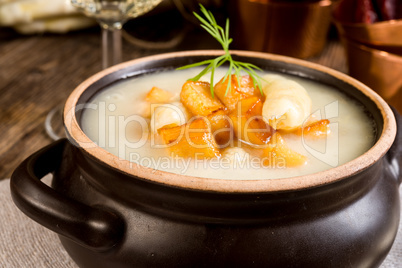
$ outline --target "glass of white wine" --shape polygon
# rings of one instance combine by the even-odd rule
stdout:
[[[122,58],[122,43],[121,30],[124,23],[130,18],[135,18],[150,11],[163,0],[71,0],[72,5],[76,7],[87,16],[95,18],[100,24],[102,31],[102,67],[106,68],[121,62]]]
[[[158,5],[163,0],[70,0],[72,5],[85,14],[86,16],[95,18],[100,24],[102,31],[102,68],[104,69],[119,63],[122,61],[122,41],[121,30],[123,25],[128,19],[137,17],[148,12]],[[60,120],[62,114],[62,110],[60,107],[56,107],[48,113],[45,122],[45,129],[48,136],[54,140],[60,139],[64,133],[62,124]]]

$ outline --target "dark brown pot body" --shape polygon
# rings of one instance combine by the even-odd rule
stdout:
[[[392,244],[398,228],[399,218],[399,204],[398,183],[391,171],[386,158],[363,172],[334,184],[304,191],[270,194],[225,194],[197,192],[158,185],[124,175],[105,166],[68,145],[66,149],[67,159],[63,161],[78,163],[57,174],[53,188],[89,206],[107,207],[115,211],[124,219],[125,229],[122,239],[113,247],[105,252],[96,252],[85,248],[68,239],[61,237],[62,243],[75,261],[83,267],[288,267],[376,267],[384,259]]]
[[[295,189],[268,191],[225,191],[191,188],[132,175],[95,156],[76,144],[76,139],[58,141],[31,156],[18,167],[12,176],[11,189],[14,201],[23,212],[46,227],[58,233],[65,248],[80,267],[305,267],[378,267],[391,247],[397,231],[400,217],[399,190],[402,134],[399,130],[396,137],[392,137],[392,147],[375,161],[365,166],[344,166],[352,169],[349,176],[336,178],[328,183]],[[378,132],[382,133],[386,120],[394,122],[393,116],[387,119],[372,100],[349,84],[317,69],[291,64],[285,61],[261,59],[257,57],[245,56],[240,60],[251,62],[267,70],[292,73],[332,85],[344,91],[364,104],[376,123]],[[147,61],[115,71],[92,83],[75,104],[84,103],[103,87],[127,75],[154,68],[176,67],[207,57],[190,55],[182,58],[169,57],[158,61]],[[41,183],[39,179],[49,172],[55,173],[51,188]],[[400,129],[400,116],[395,112]],[[305,177],[297,177],[293,180],[301,180]],[[385,139],[379,134],[378,140]]]

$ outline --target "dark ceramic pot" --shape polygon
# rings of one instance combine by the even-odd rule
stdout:
[[[334,86],[362,103],[375,121],[378,135],[375,144],[369,151],[352,161],[324,172],[293,178],[270,180],[221,180],[190,177],[153,170],[124,161],[94,145],[80,128],[80,105],[85,103],[102,88],[118,80],[164,69],[169,69],[218,55],[218,51],[201,51],[159,55],[127,62],[103,71],[83,82],[71,95],[66,104],[64,117],[68,140],[60,140],[32,155],[17,168],[11,179],[12,196],[17,206],[31,218],[59,234],[61,242],[75,262],[82,267],[319,267],[376,267],[382,262],[390,249],[396,235],[400,216],[399,191],[402,135],[396,131],[401,118],[396,112],[398,124],[390,107],[374,92],[354,79],[333,70],[300,60],[260,53],[233,51],[236,58],[253,63],[265,70],[301,76]],[[50,171],[55,173],[51,189],[39,180]]]

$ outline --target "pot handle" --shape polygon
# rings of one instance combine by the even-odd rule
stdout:
[[[11,193],[14,203],[28,216],[42,225],[59,234],[66,237],[87,248],[97,251],[106,251],[116,245],[122,238],[124,231],[124,222],[119,215],[107,209],[99,207],[91,207],[65,196],[64,196],[40,181],[45,175],[58,169],[61,164],[64,150],[69,143],[67,139],[61,139],[51,144],[35,153],[22,162],[12,174],[10,184]]]
[[[387,157],[393,171],[393,172],[398,179],[399,184],[401,184],[402,180],[402,175],[401,171],[402,167],[402,117],[398,111],[393,107],[391,105],[391,108],[395,116],[397,127],[397,132],[395,140],[388,153],[387,152]]]

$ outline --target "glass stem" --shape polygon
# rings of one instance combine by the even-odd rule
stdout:
[[[102,68],[104,69],[114,65],[122,62],[122,44],[121,27],[113,27],[101,23],[102,33]]]

